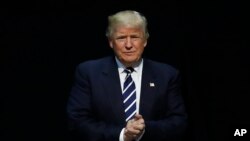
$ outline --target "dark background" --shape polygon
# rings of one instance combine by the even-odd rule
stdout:
[[[189,127],[185,140],[204,141],[226,140],[233,137],[231,130],[243,125],[249,127],[248,105],[249,83],[249,51],[246,39],[247,16],[245,5],[239,1],[173,1],[160,2],[130,1],[119,2],[110,0],[103,4],[97,1],[88,2],[79,0],[63,1],[59,0],[41,1],[36,0],[31,2],[21,1],[8,1],[1,5],[0,27],[1,37],[0,57],[1,67],[0,71],[1,89],[1,129],[0,141],[21,140],[55,140],[66,141],[70,140],[67,128],[65,108],[70,89],[73,82],[74,70],[77,64],[85,60],[98,58],[112,54],[107,42],[105,35],[107,23],[107,16],[121,10],[130,9],[142,12],[147,18],[149,23],[148,27],[150,35],[144,56],[151,59],[167,63],[179,69],[182,73],[183,93],[189,116]]]

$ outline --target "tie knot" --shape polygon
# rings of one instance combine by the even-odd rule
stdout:
[[[127,67],[124,71],[128,74],[132,73],[134,70],[134,68],[132,67]]]

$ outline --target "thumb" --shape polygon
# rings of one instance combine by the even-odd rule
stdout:
[[[142,118],[142,115],[138,114],[137,113],[134,117],[134,120],[138,120]]]

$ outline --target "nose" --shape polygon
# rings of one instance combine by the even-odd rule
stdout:
[[[126,40],[125,45],[126,48],[128,49],[132,48],[132,42],[130,41],[132,41],[130,37],[129,36]]]

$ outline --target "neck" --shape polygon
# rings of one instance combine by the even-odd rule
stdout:
[[[133,67],[133,68],[139,65],[142,59],[137,60],[139,61],[128,63],[124,62],[120,62],[127,68],[128,67]]]

